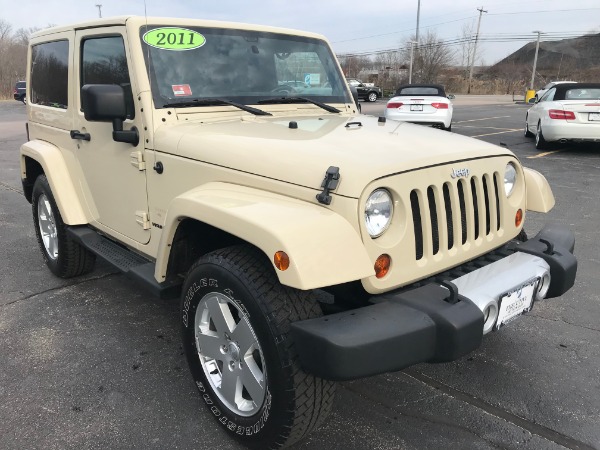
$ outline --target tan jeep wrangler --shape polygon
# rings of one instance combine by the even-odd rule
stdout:
[[[181,297],[182,341],[193,378],[206,405],[226,431],[253,448],[274,448],[298,441],[323,422],[331,408],[336,380],[349,380],[402,369],[417,363],[452,361],[478,348],[485,333],[498,329],[532,308],[536,301],[561,295],[573,285],[576,272],[573,233],[550,226],[528,241],[522,229],[526,211],[549,212],[555,198],[542,174],[524,168],[510,150],[454,134],[360,114],[328,42],[317,34],[243,24],[159,18],[122,17],[39,31],[31,39],[28,58],[28,141],[21,147],[21,169],[25,196],[32,204],[34,225],[44,259],[57,277],[73,277],[91,271],[98,255],[164,298]]]

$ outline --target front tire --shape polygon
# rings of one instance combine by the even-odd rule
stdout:
[[[283,286],[278,281],[272,266],[262,253],[252,247],[241,245],[213,252],[199,259],[190,270],[183,287],[181,305],[183,346],[191,372],[204,402],[226,432],[252,448],[272,449],[293,444],[303,438],[322,423],[331,410],[336,384],[302,372],[290,329],[291,322],[322,316],[321,309],[311,292],[300,291]]]
[[[50,187],[45,175],[39,175],[34,184],[32,194],[32,210],[36,236],[46,264],[55,275],[62,278],[68,278],[82,275],[91,271],[95,263],[95,255],[73,240],[67,233],[67,228],[63,221]]]
[[[370,102],[375,102],[377,101],[378,97],[376,92],[370,92],[367,97],[367,100]]]

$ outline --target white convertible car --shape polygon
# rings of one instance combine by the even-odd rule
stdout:
[[[389,100],[386,106],[385,115],[386,119],[430,125],[442,129],[451,131],[451,126],[453,110],[452,103],[446,95],[444,88],[440,85],[419,85],[412,84],[408,85],[403,85],[398,88],[393,98]]]
[[[527,112],[525,124],[525,137],[535,136],[536,149],[548,149],[553,143],[582,142],[600,142],[600,83],[566,83],[557,85],[549,89]]]

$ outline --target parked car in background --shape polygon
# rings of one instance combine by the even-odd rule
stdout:
[[[573,81],[554,81],[547,84],[541,89],[536,92],[534,97],[536,102],[551,88],[559,84],[568,83],[577,83]]]
[[[388,102],[385,111],[385,118],[392,120],[403,121],[415,123],[431,125],[444,130],[451,131],[451,126],[453,110],[453,106],[450,100],[446,94],[443,86],[439,85],[419,85],[411,84],[400,86],[394,95]]]
[[[359,99],[364,100],[371,102],[375,102],[377,99],[382,98],[382,92],[381,88],[373,85],[368,85],[357,79],[349,78],[348,77],[347,81],[349,85],[356,88],[358,92]]]
[[[14,91],[13,94],[14,99],[20,101],[24,103],[26,103],[26,81],[17,81],[15,85]]]
[[[527,112],[525,124],[525,136],[529,137],[535,135],[536,149],[548,149],[553,142],[600,142],[600,83],[563,83],[550,88]]]

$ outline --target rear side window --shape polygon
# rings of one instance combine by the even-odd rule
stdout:
[[[600,99],[600,88],[579,88],[577,89],[571,89],[567,91],[566,90],[565,99],[572,100],[596,100]]]
[[[30,79],[31,81],[31,103],[63,109],[68,108],[68,66],[69,44],[67,40],[62,40],[39,44],[32,47],[32,58]]]
[[[87,39],[82,42],[81,69],[81,86],[88,84],[115,84],[120,85],[124,89],[127,102],[127,118],[132,119],[134,116],[134,106],[126,55],[124,43],[122,36],[104,36],[106,37],[91,38]]]

